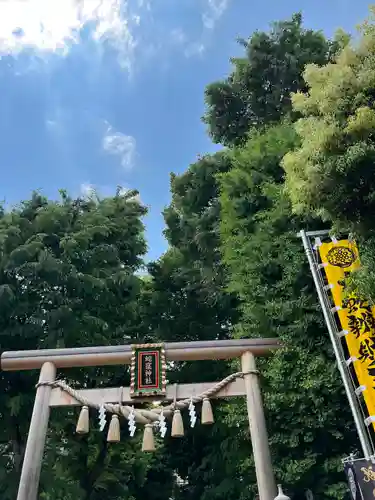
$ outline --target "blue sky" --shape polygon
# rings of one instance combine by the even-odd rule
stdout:
[[[171,171],[181,173],[195,160],[197,155],[215,151],[217,147],[210,142],[200,118],[204,110],[203,96],[205,85],[223,77],[230,71],[229,58],[242,53],[235,38],[248,37],[255,29],[267,29],[270,22],[286,18],[301,9],[306,27],[321,29],[330,37],[339,26],[351,32],[357,23],[367,16],[369,2],[362,0],[264,0],[260,1],[250,0],[0,0],[0,139],[1,197],[10,205],[28,197],[32,189],[39,189],[47,196],[56,197],[60,188],[67,188],[74,196],[94,188],[104,195],[114,193],[117,185],[139,189],[142,201],[151,209],[146,221],[150,259],[156,258],[167,248],[162,234],[163,226],[162,209],[170,201],[169,176]]]

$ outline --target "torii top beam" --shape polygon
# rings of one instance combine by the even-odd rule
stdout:
[[[15,351],[4,352],[1,357],[1,369],[5,371],[13,371],[39,369],[47,362],[53,363],[56,368],[62,368],[130,364],[132,352],[131,345],[118,345],[112,346],[35,350]],[[279,340],[274,338],[256,338],[254,339],[240,339],[187,342],[174,342],[165,344],[166,359],[172,361],[190,361],[199,360],[230,359],[239,357],[247,351],[257,356],[264,356],[276,349],[281,347]]]

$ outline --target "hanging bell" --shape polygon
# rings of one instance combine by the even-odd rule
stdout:
[[[88,406],[83,406],[80,412],[80,413],[76,428],[76,433],[79,434],[87,434],[89,431],[89,410]]]
[[[182,417],[180,410],[179,411],[178,409],[174,411],[174,413],[172,421],[171,436],[174,437],[183,437],[184,435],[184,429]]]
[[[209,425],[214,423],[214,420],[213,413],[210,401],[208,398],[204,398],[203,401],[202,405],[201,422],[203,425]]]
[[[108,430],[107,441],[112,443],[115,442],[120,442],[120,424],[118,415],[114,414],[111,419],[110,425]]]
[[[153,430],[153,425],[151,424],[146,424],[144,430],[142,447],[142,451],[147,452],[151,452],[155,451],[155,446]]]

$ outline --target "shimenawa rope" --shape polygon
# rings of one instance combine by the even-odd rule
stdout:
[[[126,405],[106,403],[102,405],[92,402],[84,396],[78,391],[69,386],[64,380],[58,380],[51,382],[39,382],[35,387],[44,386],[49,386],[53,388],[59,388],[63,391],[71,396],[83,406],[99,409],[100,405],[104,407],[106,411],[123,417],[128,418],[130,413],[133,409],[136,422],[142,424],[154,424],[158,422],[161,411],[167,416],[171,416],[175,409],[181,410],[188,407],[191,401],[195,403],[201,402],[205,399],[213,396],[234,380],[240,378],[247,374],[258,374],[258,370],[251,370],[247,372],[237,372],[230,375],[225,378],[206,391],[197,396],[174,402],[169,405],[151,410],[141,409],[136,409]]]

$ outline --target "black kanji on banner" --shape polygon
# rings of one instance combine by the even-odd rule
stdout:
[[[368,500],[375,499],[375,465],[370,460],[362,459],[360,460],[356,460],[352,462],[346,462],[344,466],[348,481],[348,484],[352,500]]]

